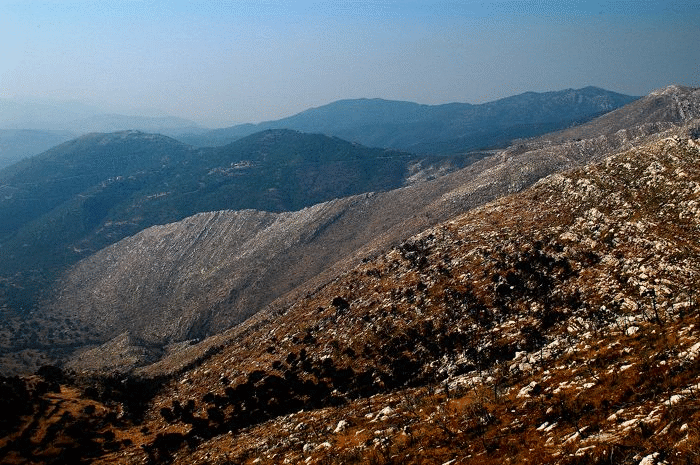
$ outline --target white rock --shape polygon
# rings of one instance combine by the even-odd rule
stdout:
[[[636,419],[630,419],[632,420],[623,421],[625,422],[621,423],[621,427],[626,430],[633,426],[635,426],[638,422],[638,420]]]
[[[575,432],[570,436],[562,443],[567,444],[577,440],[580,436],[579,432]]]
[[[700,350],[700,342],[699,342],[695,344],[688,350],[689,354],[688,353],[689,358],[693,358],[693,359],[697,357],[698,353]]]
[[[337,425],[334,431],[334,433],[338,433],[344,431],[349,425],[349,423],[345,420],[340,420]]]
[[[309,453],[313,451],[316,447],[316,445],[312,443],[305,443],[303,447],[303,452],[305,453]]]
[[[585,455],[587,451],[591,450],[596,448],[596,445],[591,445],[589,446],[580,448],[576,451],[575,456],[581,457]]]
[[[548,432],[552,431],[558,424],[558,422],[555,422],[543,429],[543,431]]]
[[[642,459],[639,463],[639,465],[653,465],[657,464],[656,459],[659,455],[659,453],[655,453],[648,455]]]
[[[627,328],[626,333],[629,336],[636,334],[638,332],[639,328],[635,326],[631,326]]]
[[[524,387],[520,390],[517,396],[519,398],[529,397],[531,392],[533,389],[537,384],[535,381],[533,381]]]

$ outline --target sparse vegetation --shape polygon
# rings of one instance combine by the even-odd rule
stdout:
[[[366,260],[282,308],[257,315],[221,341],[176,376],[164,379],[120,375],[72,381],[53,368],[42,369],[44,388],[36,391],[8,380],[7,391],[24,405],[7,424],[0,451],[7,462],[69,460],[99,463],[260,463],[611,464],[685,464],[698,462],[700,406],[700,310],[693,290],[700,275],[699,244],[700,144],[686,137],[668,137],[607,157],[600,162],[551,176],[523,192],[498,200],[441,223]]]

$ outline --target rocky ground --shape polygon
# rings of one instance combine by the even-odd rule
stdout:
[[[4,422],[5,436],[0,442],[0,456],[4,462],[193,463],[559,463],[700,464],[700,332],[700,313],[695,289],[700,270],[700,145],[692,129],[606,158],[598,163],[547,177],[521,193],[508,196],[436,226],[355,267],[283,310],[260,314],[238,329],[237,335],[165,378],[138,377],[66,380],[48,371],[49,387],[4,379],[5,399],[26,399],[12,404],[29,406]]]

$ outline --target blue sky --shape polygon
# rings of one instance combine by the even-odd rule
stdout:
[[[167,114],[188,118],[212,127],[274,119],[343,98],[377,97],[433,104],[455,101],[479,103],[527,91],[545,91],[594,85],[637,96],[669,84],[700,86],[700,9],[697,1],[507,1],[338,1],[334,2],[114,0],[110,1],[32,0],[0,2],[0,97],[70,99],[101,106],[107,110],[133,114]]]

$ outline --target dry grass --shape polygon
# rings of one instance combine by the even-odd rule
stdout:
[[[700,398],[700,313],[693,289],[700,272],[698,237],[699,214],[683,216],[700,195],[700,154],[682,141],[670,140],[612,158],[605,163],[550,178],[523,194],[506,198],[430,230],[353,269],[269,320],[261,319],[237,340],[172,381],[154,400],[141,423],[109,426],[118,438],[130,438],[134,443],[97,459],[97,463],[141,463],[145,460],[180,463],[314,463],[637,464],[650,454],[669,464],[698,463]],[[684,176],[669,175],[682,168]]]

